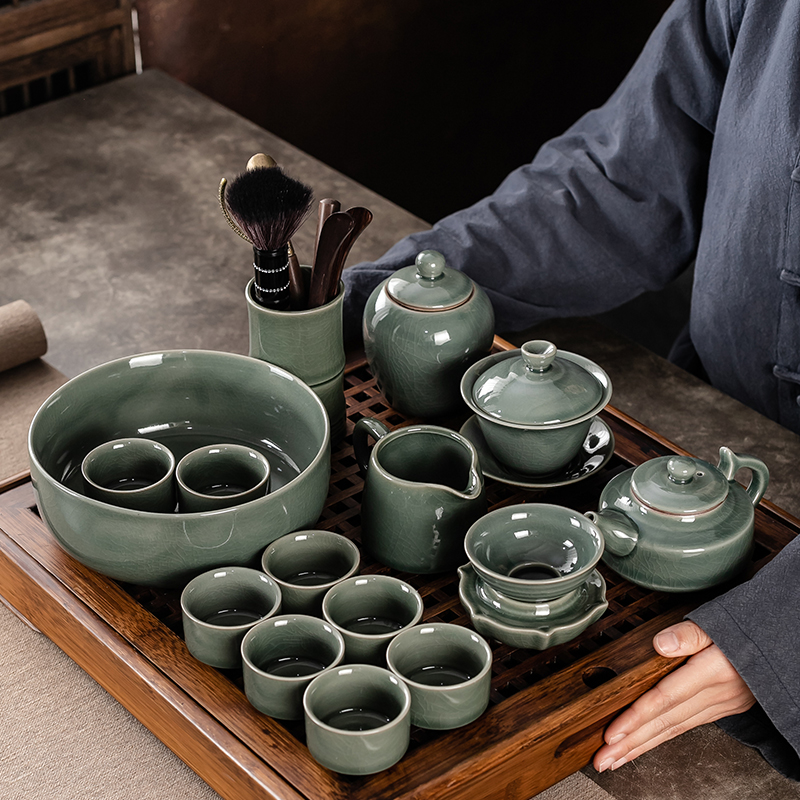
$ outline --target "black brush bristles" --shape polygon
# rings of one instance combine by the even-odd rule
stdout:
[[[302,223],[310,210],[313,197],[312,189],[288,176],[279,167],[257,167],[240,174],[227,189],[225,198],[230,215],[253,244],[255,272],[253,298],[262,306],[280,310],[288,309],[291,303],[288,243]]]
[[[227,187],[226,202],[231,215],[256,248],[263,251],[274,251],[286,245],[305,219],[311,208],[313,193],[308,186],[288,176],[278,167],[259,167],[242,173]]]

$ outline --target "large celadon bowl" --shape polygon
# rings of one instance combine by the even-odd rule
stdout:
[[[271,541],[294,530],[311,526],[322,512],[330,480],[330,427],[323,404],[305,383],[281,368],[253,358],[214,351],[175,350],[126,357],[95,367],[62,385],[38,410],[29,429],[28,445],[33,486],[40,514],[60,544],[80,562],[114,579],[143,585],[168,586],[184,585],[194,575],[216,566],[257,565],[260,553]],[[199,446],[223,442],[249,445],[263,453],[272,465],[271,491],[265,496],[237,506],[199,513],[159,513],[126,509],[92,499],[83,493],[80,465],[85,455],[102,441],[131,436],[151,438],[170,448],[177,459]]]

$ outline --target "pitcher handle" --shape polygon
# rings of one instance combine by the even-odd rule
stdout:
[[[387,426],[378,419],[365,417],[358,420],[355,425],[353,433],[353,444],[355,457],[362,473],[366,474],[368,467],[372,448],[368,444],[368,437],[371,436],[377,441],[385,436],[390,432]]]
[[[768,469],[764,462],[754,456],[743,454],[737,454],[724,445],[720,450],[720,455],[718,467],[728,481],[732,481],[739,469],[745,468],[751,470],[752,476],[746,490],[754,506],[761,500],[767,488],[769,481],[769,474]]]

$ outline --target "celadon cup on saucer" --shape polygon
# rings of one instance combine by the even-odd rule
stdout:
[[[492,651],[483,637],[464,626],[437,622],[414,626],[402,632],[391,641],[387,650],[387,664],[392,671],[405,681],[411,692],[411,722],[416,726],[431,729],[452,729],[474,722],[486,709],[490,700]]]
[[[340,773],[352,775],[368,775],[387,769],[402,758],[409,746],[411,697],[409,689],[403,681],[387,669],[367,664],[349,664],[327,670],[313,679],[306,690],[303,699],[307,746],[313,758],[325,767]]]
[[[390,432],[380,420],[362,417],[355,425],[353,441],[357,462],[366,474],[361,510],[362,542],[379,562],[400,571],[428,574],[454,570],[463,562],[463,538],[470,525],[486,512],[487,505],[484,482],[476,449],[468,439],[447,428],[430,425],[413,425]],[[371,449],[367,438],[371,436],[378,440]]]

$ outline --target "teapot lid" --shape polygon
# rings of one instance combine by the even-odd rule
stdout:
[[[594,410],[603,399],[605,388],[592,373],[571,358],[569,353],[560,354],[554,344],[543,340],[534,340],[523,344],[518,356],[499,361],[477,379],[473,388],[473,398],[477,406],[488,415],[512,423],[531,425],[550,425],[574,420]]]
[[[668,514],[689,515],[706,512],[722,504],[728,494],[729,482],[719,470],[705,461],[681,456],[665,456],[652,459],[636,467],[631,477],[631,492],[638,501],[654,509]]]
[[[437,251],[427,250],[419,253],[414,265],[399,269],[387,281],[386,290],[389,296],[402,306],[421,311],[438,311],[450,309],[464,304],[474,294],[474,285],[471,279],[463,273],[446,266],[444,256]]]

